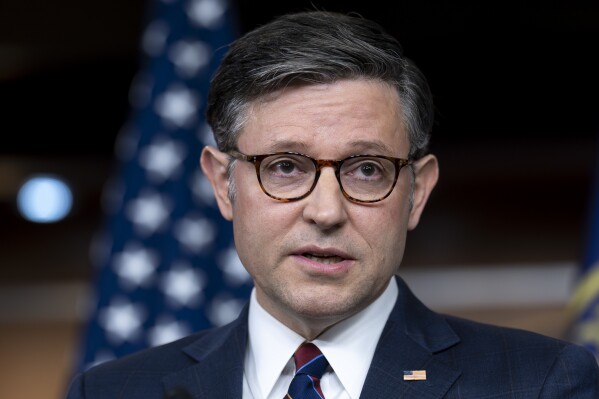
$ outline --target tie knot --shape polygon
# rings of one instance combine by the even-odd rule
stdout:
[[[311,343],[304,343],[295,351],[294,358],[296,369],[296,375],[301,374],[305,374],[320,379],[324,373],[328,365],[328,361],[317,347]]]

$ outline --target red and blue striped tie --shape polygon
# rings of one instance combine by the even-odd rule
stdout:
[[[296,372],[290,384],[286,398],[297,399],[325,399],[320,386],[320,380],[325,371],[328,366],[328,361],[316,346],[311,343],[303,343],[297,350],[294,355],[294,359],[296,367]]]

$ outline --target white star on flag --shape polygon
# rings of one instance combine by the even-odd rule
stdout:
[[[207,315],[211,322],[212,323],[217,326],[221,326],[226,324],[238,317],[245,303],[245,301],[226,296],[215,297],[207,311]]]
[[[207,283],[205,275],[200,271],[195,269],[185,262],[180,262],[174,266],[164,274],[160,282],[160,287],[173,306],[177,307],[186,306],[188,307],[199,304],[202,299],[202,293]]]
[[[226,282],[234,286],[239,286],[243,284],[251,282],[251,277],[247,272],[234,248],[228,248],[228,249],[220,253],[217,260],[219,267],[224,274]]]
[[[114,255],[113,265],[115,272],[119,275],[120,281],[124,287],[130,290],[142,286],[148,286],[154,276],[154,273],[159,263],[159,256],[154,251],[139,247],[128,245],[124,251]]]
[[[161,54],[165,46],[169,32],[169,27],[167,23],[160,20],[158,20],[151,23],[146,29],[143,34],[142,39],[142,48],[148,55],[153,56],[157,56]]]
[[[139,135],[140,137],[139,130],[132,127],[127,126],[122,128],[118,135],[115,145],[115,153],[120,160],[125,161],[131,160],[136,154],[138,149]]]
[[[180,128],[187,126],[195,120],[197,115],[200,103],[198,95],[187,89],[182,86],[174,85],[156,99],[155,108],[157,114],[161,116],[165,122]]]
[[[205,145],[209,145],[217,148],[217,144],[214,138],[213,131],[211,127],[206,123],[203,123],[197,130],[197,136],[200,141]]]
[[[148,341],[151,346],[156,346],[168,343],[174,341],[187,335],[191,332],[185,323],[179,322],[169,318],[165,318],[152,327],[148,333]]]
[[[149,178],[156,182],[161,182],[169,178],[178,176],[181,171],[181,166],[187,151],[182,143],[173,140],[155,139],[153,143],[144,148],[140,153],[139,160],[141,165],[147,172]]]
[[[145,193],[134,199],[126,206],[126,214],[140,234],[149,235],[157,231],[164,225],[168,218],[171,207],[171,201],[157,193]]]
[[[214,196],[214,192],[210,183],[206,176],[199,170],[196,170],[190,179],[189,186],[193,193],[195,200],[202,204],[212,206],[216,206],[216,201]]]
[[[117,344],[127,341],[134,341],[139,337],[141,330],[141,326],[146,314],[143,306],[139,304],[133,304],[122,297],[112,300],[109,307],[100,310],[99,316],[99,323],[106,331],[110,339]]]
[[[193,253],[199,253],[213,243],[217,233],[217,229],[212,222],[205,218],[196,216],[191,216],[180,219],[173,228],[173,232],[178,241],[182,244],[184,248]]]
[[[176,67],[178,73],[185,77],[192,77],[203,67],[207,65],[211,57],[211,50],[208,45],[200,41],[181,41],[172,45],[169,51],[169,57]]]
[[[146,73],[142,72],[138,72],[135,76],[131,84],[128,97],[130,104],[134,107],[139,108],[143,108],[150,102],[151,98],[153,84],[154,80],[152,76]]]
[[[219,25],[221,22],[227,7],[225,0],[192,0],[187,8],[187,12],[188,16],[192,22],[202,27],[209,28],[213,28]]]

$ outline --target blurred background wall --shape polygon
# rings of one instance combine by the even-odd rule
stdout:
[[[566,309],[586,247],[592,178],[597,156],[599,65],[596,54],[599,42],[599,5],[593,2],[525,1],[480,2],[470,1],[293,1],[285,2],[240,0],[232,3],[237,15],[239,32],[244,32],[284,12],[311,9],[310,3],[328,11],[355,11],[382,24],[402,42],[407,56],[415,60],[429,79],[437,107],[437,123],[431,149],[440,159],[441,179],[419,228],[409,235],[402,274],[426,303],[438,310],[483,321],[533,330],[563,338],[570,323]],[[114,146],[129,113],[129,88],[140,64],[139,45],[145,26],[146,2],[142,0],[90,2],[67,0],[6,0],[0,4],[0,345],[0,398],[61,398],[72,367],[92,276],[93,240],[103,223],[102,189],[115,170]],[[17,206],[17,195],[24,181],[41,173],[64,178],[72,190],[73,206],[65,219],[55,223],[35,223],[24,219]]]

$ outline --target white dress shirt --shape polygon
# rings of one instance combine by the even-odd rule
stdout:
[[[383,293],[370,305],[355,315],[336,324],[312,342],[318,347],[327,359],[330,366],[321,379],[321,387],[326,399],[359,399],[379,338],[390,313],[397,299],[398,289],[394,278]],[[296,349],[305,341],[303,337],[291,330],[265,311],[257,301],[254,290],[251,295],[249,309],[249,338],[245,359],[243,383],[243,399],[283,399],[295,372],[295,367],[292,356]]]

